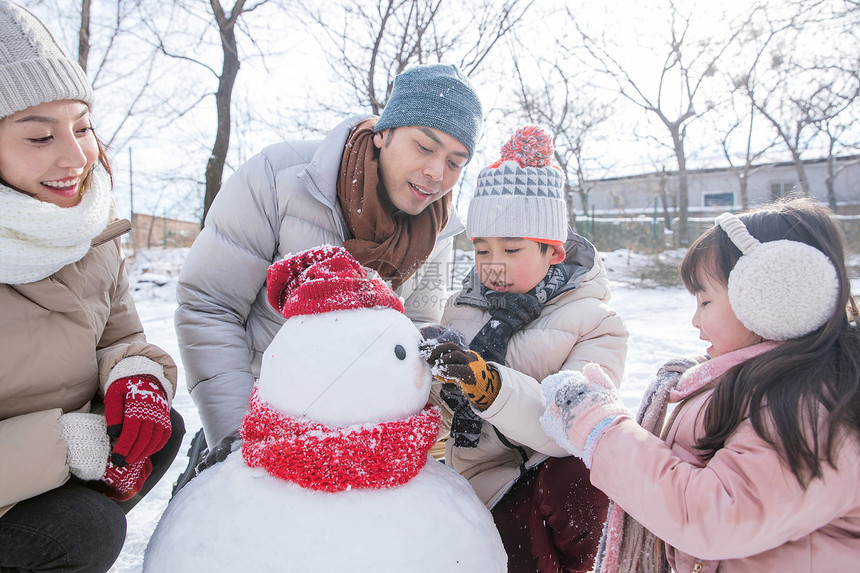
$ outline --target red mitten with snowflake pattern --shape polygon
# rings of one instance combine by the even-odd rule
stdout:
[[[170,415],[170,408],[163,389],[155,376],[148,374],[117,379],[109,386],[104,399],[107,430],[108,435],[116,439],[110,458],[113,465],[119,468],[136,464],[159,450],[166,444],[171,432]]]

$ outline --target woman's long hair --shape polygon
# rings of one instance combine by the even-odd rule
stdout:
[[[833,314],[823,326],[802,337],[786,341],[777,348],[733,368],[719,379],[703,417],[705,434],[695,445],[708,461],[748,416],[758,435],[778,450],[804,490],[811,479],[822,477],[822,462],[835,467],[835,453],[841,438],[848,434],[860,439],[860,335],[857,324],[858,306],[850,291],[851,285],[846,269],[842,234],[827,208],[813,200],[804,198],[781,201],[739,216],[752,236],[762,242],[784,239],[806,243],[823,252],[836,267],[839,284],[838,304]],[[701,291],[703,273],[725,284],[741,253],[718,225],[707,231],[694,242],[681,264],[681,276],[687,289],[694,294]]]

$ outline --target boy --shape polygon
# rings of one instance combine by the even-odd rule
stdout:
[[[608,278],[595,248],[585,238],[568,231],[563,172],[551,164],[553,151],[551,135],[531,125],[520,129],[502,149],[502,159],[480,172],[465,228],[475,247],[475,266],[449,301],[440,326],[424,327],[428,357],[435,377],[443,382],[433,393],[451,427],[444,461],[464,476],[491,511],[509,556],[509,571],[591,571],[609,500],[590,485],[588,469],[545,435],[538,421],[543,409],[539,388],[542,379],[561,370],[581,370],[589,362],[597,362],[616,383],[621,379],[626,353],[627,330],[622,320],[606,303],[610,297]]]

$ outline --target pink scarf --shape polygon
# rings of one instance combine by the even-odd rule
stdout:
[[[241,430],[243,458],[249,467],[263,467],[269,474],[295,483],[306,488],[330,492],[344,491],[354,488],[388,488],[405,484],[423,468],[429,451],[437,438],[441,416],[438,407],[427,405],[422,411],[407,418],[390,422],[334,428],[319,423],[294,419],[275,410],[260,399],[255,387]]]

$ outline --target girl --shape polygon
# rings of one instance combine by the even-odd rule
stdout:
[[[0,283],[0,570],[107,571],[121,551],[126,531],[125,514],[155,485],[176,455],[184,430],[181,417],[169,408],[176,381],[176,366],[164,351],[147,343],[129,291],[119,236],[128,229],[128,222],[118,222],[110,194],[110,165],[91,127],[92,90],[81,68],[65,54],[42,23],[18,5],[0,0]]]
[[[699,303],[692,322],[709,346],[709,359],[675,360],[663,367],[646,393],[638,419],[662,437],[662,441],[632,420],[599,369],[587,366],[583,374],[560,373],[543,384],[547,408],[541,422],[552,437],[591,466],[591,481],[613,500],[601,550],[600,571],[688,571],[753,572],[855,571],[860,560],[860,340],[857,323],[858,307],[850,292],[840,232],[826,208],[808,198],[768,206],[738,218],[727,213],[691,246],[680,268],[682,278]],[[667,401],[678,403],[664,428],[662,423]]]

